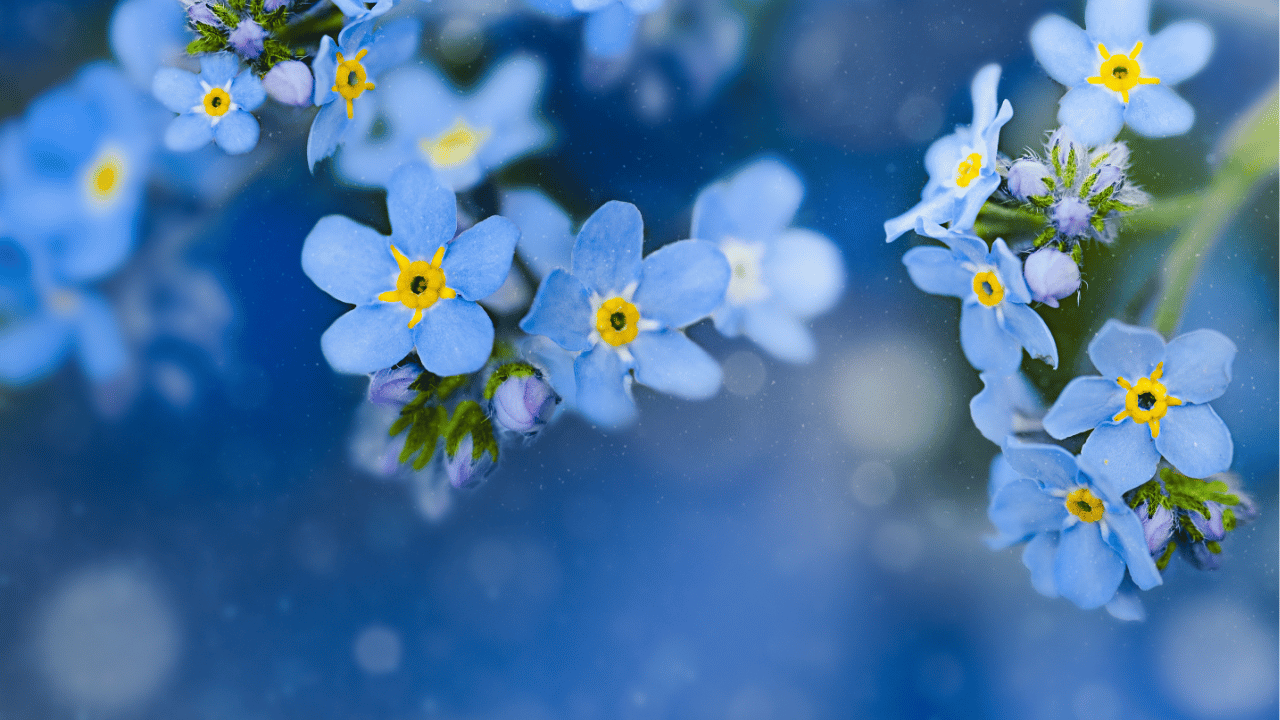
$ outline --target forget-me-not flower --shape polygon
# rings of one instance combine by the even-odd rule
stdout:
[[[387,204],[392,230],[390,238],[338,214],[322,218],[304,241],[302,269],[323,291],[357,307],[337,319],[321,338],[322,351],[335,371],[368,374],[394,365],[415,348],[422,367],[442,377],[478,371],[490,357],[495,333],[491,319],[475,301],[496,292],[508,274],[519,230],[505,218],[492,216],[454,238],[457,227],[455,194],[440,185],[431,170],[423,165],[407,165],[398,170],[389,183]]]
[[[153,83],[153,94],[168,109],[179,114],[170,124],[165,134],[165,145],[172,150],[182,152],[192,151],[204,146],[212,140],[228,154],[244,154],[256,146],[260,131],[258,120],[249,112],[257,109],[267,97],[261,82],[251,69],[240,70],[240,63],[235,54],[224,52],[200,57],[201,71],[199,75],[175,68],[162,68],[156,73]]]
[[[1010,373],[994,372],[981,373],[980,378],[985,388],[970,400],[971,419],[978,430],[985,438],[1001,446],[1010,435],[1040,430],[1044,409],[1038,393],[1019,369]]]
[[[109,40],[113,53],[134,85],[149,91],[156,71],[163,66],[175,64],[187,57],[186,48],[191,39],[187,29],[187,15],[181,3],[170,0],[125,0],[118,4],[112,14],[109,29]]]
[[[417,18],[403,18],[389,23],[370,34],[370,29],[374,16],[349,25],[342,30],[336,45],[328,35],[322,38],[312,65],[314,80],[314,105],[321,107],[312,124],[307,142],[307,161],[312,170],[319,160],[330,155],[344,139],[352,123],[355,104],[369,102],[362,96],[376,87],[375,79],[383,72],[407,60],[417,49],[421,27]]]
[[[1081,455],[1093,462],[1125,492],[1151,479],[1162,455],[1181,473],[1197,479],[1229,469],[1233,454],[1232,436],[1224,423],[1207,403],[1222,395],[1231,378],[1231,367],[1237,347],[1217,330],[1201,329],[1180,336],[1166,344],[1158,332],[1109,320],[1089,344],[1088,355],[1102,376],[1078,377],[1069,383],[1043,419],[1045,430],[1058,440],[1092,429]]]
[[[1162,579],[1151,556],[1141,522],[1116,489],[1060,446],[1007,442],[1002,457],[1012,473],[992,484],[992,495],[988,513],[999,534],[988,542],[994,549],[1028,541],[1022,557],[1036,590],[1049,597],[1063,596],[1083,609],[1098,608],[1114,599],[1127,572],[1137,586],[1145,590],[1161,584]]]
[[[884,223],[887,241],[892,241],[915,227],[920,219],[936,225],[948,224],[952,229],[967,230],[972,227],[982,206],[1000,184],[1000,176],[997,171],[997,150],[1000,130],[1012,116],[1014,110],[1007,99],[997,108],[997,88],[1000,76],[1000,66],[992,64],[981,69],[972,81],[971,92],[974,109],[973,122],[968,126],[958,126],[955,132],[934,142],[925,153],[925,166],[930,178],[923,191],[921,202],[907,212]]]
[[[924,292],[961,298],[960,342],[965,355],[972,366],[980,371],[1011,372],[1019,366],[1022,348],[1056,368],[1058,356],[1055,342],[1048,328],[1038,314],[1029,305],[1031,295],[1023,276],[1021,264],[1002,239],[997,239],[989,252],[984,241],[968,233],[949,230],[921,221],[917,232],[944,241],[950,249],[931,246],[915,247],[902,258],[914,283]]]
[[[838,300],[844,285],[844,267],[838,248],[826,237],[810,230],[788,227],[804,195],[801,180],[791,169],[771,158],[752,163],[724,181],[714,183],[699,194],[693,212],[691,237],[716,243],[729,262],[732,274],[724,302],[711,314],[718,330],[727,337],[743,334],[777,358],[796,363],[810,362],[816,355],[816,345],[805,321],[830,309]]]
[[[626,53],[631,47],[639,20],[639,16],[653,12],[662,6],[665,0],[570,0],[574,9],[587,15],[583,29],[583,44],[588,54],[604,58],[616,58]]]
[[[1187,21],[1171,24],[1153,37],[1149,32],[1150,0],[1089,0],[1085,9],[1085,29],[1058,15],[1045,16],[1031,30],[1031,45],[1036,58],[1053,79],[1070,88],[1060,101],[1058,121],[1073,130],[1080,141],[1088,145],[1098,145],[1113,139],[1125,123],[1141,136],[1162,137],[1185,133],[1194,124],[1194,110],[1171,87],[1195,74],[1206,64],[1213,47],[1213,33],[1203,23]]]
[[[376,103],[356,109],[353,126],[335,167],[342,178],[357,185],[382,187],[399,164],[415,161],[430,163],[444,182],[456,191],[468,190],[495,169],[546,144],[552,136],[549,127],[537,116],[545,75],[543,64],[531,56],[518,56],[502,61],[471,95],[461,96],[436,72],[417,66],[403,68],[385,77]]]
[[[713,244],[699,240],[684,240],[666,245],[642,260],[643,226],[639,210],[632,204],[614,201],[603,204],[584,224],[576,238],[572,254],[572,273],[557,268],[543,281],[520,327],[528,333],[547,336],[569,352],[580,352],[574,362],[577,410],[600,425],[618,426],[634,420],[636,412],[630,389],[631,378],[656,390],[688,399],[704,399],[716,393],[722,381],[718,363],[679,330],[706,316],[722,302],[731,277],[728,262]]]
[[[570,218],[561,207],[539,190],[531,188],[504,189],[500,194],[502,214],[516,224],[521,229],[521,239],[517,249],[518,254],[539,279],[544,278],[557,268],[570,268],[574,237]]]

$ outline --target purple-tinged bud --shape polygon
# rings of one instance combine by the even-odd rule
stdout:
[[[417,391],[408,388],[421,374],[424,369],[414,364],[408,364],[403,366],[380,370],[371,375],[368,396],[369,401],[377,405],[392,406],[402,406],[408,403],[417,395]]]
[[[242,19],[229,36],[228,42],[240,56],[246,59],[255,59],[260,56],[264,48],[264,40],[266,36],[266,31],[252,19],[246,17]]]
[[[1081,284],[1079,268],[1070,255],[1049,247],[1045,247],[1030,255],[1024,263],[1024,277],[1035,301],[1044,303],[1055,308],[1059,306],[1058,300],[1077,292]]]
[[[1153,514],[1149,510],[1148,503],[1144,501],[1133,510],[1141,521],[1150,553],[1153,557],[1157,557],[1163,553],[1166,546],[1173,536],[1175,521],[1175,514],[1166,507],[1157,505]]]
[[[1107,187],[1113,187],[1117,189],[1124,181],[1126,176],[1122,167],[1106,163],[1096,168],[1097,178],[1089,189],[1089,196],[1096,195]]]
[[[1045,179],[1051,175],[1051,169],[1038,160],[1023,158],[1013,163],[1008,172],[1007,179],[1007,186],[1010,194],[1020,201],[1025,202],[1030,196],[1041,196],[1049,193]]]
[[[1061,199],[1050,208],[1049,215],[1050,221],[1058,232],[1068,237],[1078,237],[1086,234],[1090,228],[1093,211],[1084,201],[1074,197],[1067,197]]]
[[[488,474],[494,467],[493,459],[488,452],[483,452],[477,460],[472,458],[474,446],[472,435],[467,433],[460,441],[455,454],[446,458],[445,467],[446,473],[452,486],[458,489],[471,488],[477,486]]]
[[[1053,131],[1047,144],[1047,148],[1051,155],[1056,155],[1058,162],[1064,170],[1070,163],[1070,158],[1074,153],[1077,170],[1077,178],[1083,178],[1082,172],[1088,161],[1089,154],[1085,146],[1076,141],[1069,129],[1063,125]]]
[[[1224,506],[1220,503],[1209,501],[1204,504],[1209,513],[1208,517],[1197,510],[1191,510],[1187,511],[1188,518],[1198,531],[1204,536],[1204,540],[1208,542],[1217,542],[1223,540],[1227,534],[1224,525],[1224,516],[1223,512]]]
[[[1202,570],[1217,570],[1221,564],[1219,558],[1220,547],[1215,542],[1212,548],[1217,548],[1219,552],[1215,552],[1210,546],[1203,542],[1184,542],[1179,544],[1179,548],[1182,552],[1184,559],[1197,569]]]
[[[263,7],[265,12],[272,12],[282,7],[286,7],[290,4],[291,0],[265,0]]]
[[[492,400],[492,415],[498,425],[513,432],[529,435],[536,433],[551,419],[561,399],[544,379],[537,374],[532,375],[508,377],[495,391]]]
[[[313,81],[311,71],[303,61],[289,60],[278,63],[267,72],[262,80],[263,86],[271,97],[283,104],[297,106],[307,106],[311,105]]]
[[[225,27],[221,21],[212,11],[209,7],[207,2],[201,0],[190,4],[187,8],[188,18],[193,22],[209,25],[218,28]]]

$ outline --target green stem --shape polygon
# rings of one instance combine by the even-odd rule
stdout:
[[[1208,251],[1246,200],[1257,183],[1275,173],[1280,156],[1280,146],[1277,142],[1280,125],[1277,121],[1280,88],[1274,88],[1229,130],[1218,149],[1223,163],[1200,201],[1185,209],[1191,216],[1191,222],[1184,226],[1169,253],[1161,273],[1162,287],[1154,318],[1155,329],[1169,338],[1176,331],[1197,272]]]
[[[981,237],[986,238],[1022,233],[1029,233],[1037,231],[1046,225],[1044,215],[1024,208],[1007,206],[988,201],[983,206],[975,223],[974,232]]]

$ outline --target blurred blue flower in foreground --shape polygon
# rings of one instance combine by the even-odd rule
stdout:
[[[321,107],[312,124],[307,143],[307,161],[312,170],[319,160],[330,155],[344,139],[354,113],[354,105],[367,91],[375,88],[374,78],[408,59],[417,50],[421,26],[416,18],[405,18],[388,23],[369,35],[373,17],[347,26],[340,32],[338,45],[327,35],[322,38],[312,65],[314,80],[314,105]]]
[[[423,368],[443,377],[473,372],[482,368],[492,350],[494,330],[491,320],[475,301],[495,292],[507,276],[518,235],[517,227],[502,217],[490,217],[456,237],[456,201],[452,192],[440,186],[429,168],[412,164],[399,169],[389,183],[387,207],[393,229],[390,238],[338,214],[322,218],[306,238],[302,252],[302,268],[317,285],[337,299],[358,306],[337,319],[321,338],[323,354],[336,371],[369,374],[396,364],[415,348]]]
[[[201,57],[201,71],[199,75],[175,68],[162,68],[156,73],[153,83],[153,94],[168,109],[179,114],[170,124],[165,134],[165,145],[172,150],[182,152],[196,150],[213,140],[228,154],[244,154],[256,146],[260,131],[258,121],[250,112],[257,109],[267,97],[262,84],[251,69],[240,70],[240,62],[232,53],[217,53]]]
[[[1031,30],[1032,51],[1045,70],[1054,80],[1070,88],[1060,101],[1058,120],[1087,145],[1098,145],[1113,139],[1125,123],[1143,136],[1162,137],[1185,133],[1194,124],[1195,110],[1173,90],[1172,86],[1196,74],[1206,63],[1213,48],[1213,32],[1202,23],[1191,21],[1173,23],[1153,37],[1149,33],[1150,0],[1090,0],[1085,7],[1085,30],[1061,16],[1050,15],[1039,20]]]
[[[665,0],[570,0],[574,9],[587,14],[583,29],[583,44],[588,54],[606,58],[617,57],[627,52],[631,47],[640,15],[651,13],[661,7]]]
[[[1162,455],[1181,472],[1196,479],[1229,469],[1234,451],[1229,429],[1207,403],[1223,394],[1231,379],[1231,368],[1237,347],[1217,330],[1201,329],[1180,336],[1166,344],[1158,332],[1109,320],[1088,345],[1088,355],[1102,376],[1078,377],[1069,383],[1043,419],[1045,430],[1057,440],[1093,430],[1081,452],[1125,492],[1151,479]]]
[[[360,106],[355,114],[352,132],[336,162],[340,177],[357,185],[382,187],[398,165],[416,160],[432,165],[444,183],[459,192],[478,184],[491,171],[548,143],[552,132],[537,114],[545,76],[543,63],[529,56],[519,56],[502,61],[470,96],[460,97],[438,73],[421,67],[407,67],[385,77],[377,103]]]
[[[970,404],[971,420],[985,438],[998,445],[1003,445],[1009,435],[1036,431],[1042,429],[1040,419],[1045,412],[1038,393],[1022,373],[1015,369],[1012,373],[986,372],[979,374],[985,388],[972,398]]]
[[[720,387],[721,373],[718,363],[679,330],[704,317],[721,304],[730,281],[730,266],[713,244],[698,240],[685,240],[666,245],[642,260],[643,224],[636,206],[614,200],[602,206],[584,224],[576,238],[572,254],[572,273],[557,268],[543,281],[520,327],[528,333],[547,336],[569,352],[581,352],[574,362],[577,409],[595,423],[615,427],[634,420],[636,409],[629,390],[633,371],[635,380],[657,390],[688,399],[706,399]]]
[[[984,66],[975,76],[970,90],[975,111],[971,125],[957,127],[955,132],[934,142],[926,152],[925,166],[930,178],[923,191],[921,202],[907,212],[884,223],[887,241],[892,241],[916,226],[919,218],[936,225],[948,224],[953,229],[966,230],[972,228],[981,207],[1001,183],[996,167],[998,141],[1001,128],[1012,116],[1013,110],[1008,100],[1003,101],[997,113],[997,89],[1001,70],[997,64]]]
[[[1028,540],[1022,557],[1036,590],[1049,597],[1063,596],[1085,610],[1113,602],[1127,573],[1139,589],[1149,589],[1162,583],[1139,519],[1111,484],[1083,471],[1076,458],[1059,446],[1011,443],[1005,445],[1003,458],[1011,472],[994,473],[989,517],[999,533],[988,542],[994,550]]]
[[[1043,320],[1027,305],[1032,297],[1023,276],[1021,264],[1002,239],[997,239],[989,253],[984,241],[973,235],[922,224],[918,228],[919,233],[945,241],[951,249],[930,246],[913,248],[904,255],[903,260],[914,283],[924,292],[961,298],[960,342],[965,355],[972,366],[980,371],[1010,372],[1019,366],[1022,348],[1056,368],[1058,357],[1055,341]]]
[[[109,38],[112,51],[135,86],[149,90],[156,70],[163,66],[174,65],[183,60],[187,60],[186,47],[191,38],[186,28],[187,16],[181,3],[170,0],[125,0],[116,6],[110,22]]]
[[[805,321],[830,309],[838,301],[844,285],[843,261],[837,248],[828,238],[813,231],[788,227],[801,201],[804,189],[800,179],[792,170],[776,160],[764,159],[750,164],[726,180],[711,185],[700,193],[694,205],[691,237],[716,243],[729,262],[732,273],[723,304],[711,314],[718,330],[727,337],[743,334],[779,359],[797,363],[811,362],[817,354],[816,345]]]
[[[521,229],[521,240],[516,251],[538,278],[544,278],[555,268],[570,268],[574,237],[569,216],[552,200],[540,191],[532,188],[517,188],[502,191],[501,196],[502,214],[516,224]]]

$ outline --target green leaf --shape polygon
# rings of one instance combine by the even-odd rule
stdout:
[[[1092,198],[1088,199],[1088,205],[1095,210],[1104,203],[1108,201],[1114,192],[1115,186],[1112,185],[1105,188]]]
[[[1064,184],[1069,187],[1073,184],[1076,175],[1078,162],[1076,150],[1075,146],[1069,146],[1067,165],[1063,174]]]
[[[1087,198],[1089,192],[1100,176],[1100,172],[1092,172],[1082,184],[1079,196],[1082,199]]]
[[[238,11],[234,12],[225,5],[217,4],[211,4],[206,6],[213,12],[221,22],[229,28],[233,29],[237,27],[240,21],[240,17]]]

